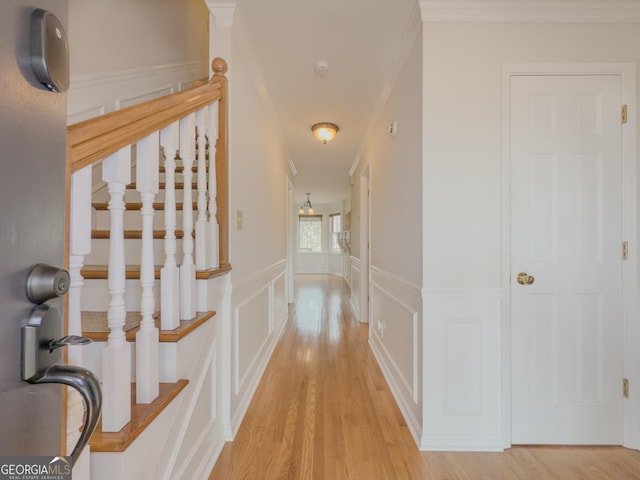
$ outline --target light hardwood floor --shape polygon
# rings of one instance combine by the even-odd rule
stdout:
[[[516,447],[500,453],[419,452],[367,344],[368,327],[354,320],[350,312],[347,285],[338,277],[319,275],[296,276],[296,302],[290,307],[289,322],[269,364],[234,441],[225,445],[209,480],[236,479],[259,480],[282,479],[318,480],[357,479],[370,480],[395,479],[492,479],[617,480],[640,479],[640,453],[619,447]]]

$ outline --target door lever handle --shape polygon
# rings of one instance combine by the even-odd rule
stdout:
[[[63,384],[71,387],[78,391],[84,400],[86,408],[86,422],[79,438],[71,454],[73,465],[76,462],[82,451],[88,442],[96,427],[101,414],[102,402],[102,393],[99,380],[92,372],[79,366],[54,364],[43,371],[28,379],[26,381],[33,384],[41,384],[52,383]]]
[[[54,383],[67,385],[77,390],[83,398],[86,405],[86,421],[78,441],[71,454],[73,463],[75,463],[96,427],[101,413],[102,403],[102,394],[99,380],[93,373],[83,367],[72,365],[62,365],[55,362],[56,355],[51,355],[55,350],[67,345],[84,345],[92,342],[89,338],[73,335],[63,337],[56,340],[51,339],[59,336],[58,327],[63,323],[60,313],[56,308],[42,304],[35,307],[31,313],[27,325],[22,326],[22,357],[21,372],[23,381],[33,384],[49,384]]]

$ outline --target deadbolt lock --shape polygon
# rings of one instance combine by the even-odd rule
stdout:
[[[520,272],[517,276],[517,282],[521,285],[530,285],[534,283],[535,279],[534,277],[523,272]]]

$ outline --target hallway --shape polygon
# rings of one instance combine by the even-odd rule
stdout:
[[[298,275],[296,279],[296,300],[289,310],[289,322],[266,370],[234,442],[226,444],[210,476],[210,480],[235,479],[259,480],[274,479],[328,480],[341,479],[531,479],[640,479],[640,453],[617,447],[523,447],[510,449],[502,453],[419,452],[367,344],[368,326],[356,322],[350,313],[348,288],[341,278],[328,275]]]

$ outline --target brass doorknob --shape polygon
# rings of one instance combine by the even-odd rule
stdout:
[[[535,279],[534,277],[523,272],[520,272],[517,276],[517,282],[522,285],[530,285],[534,283]]]

